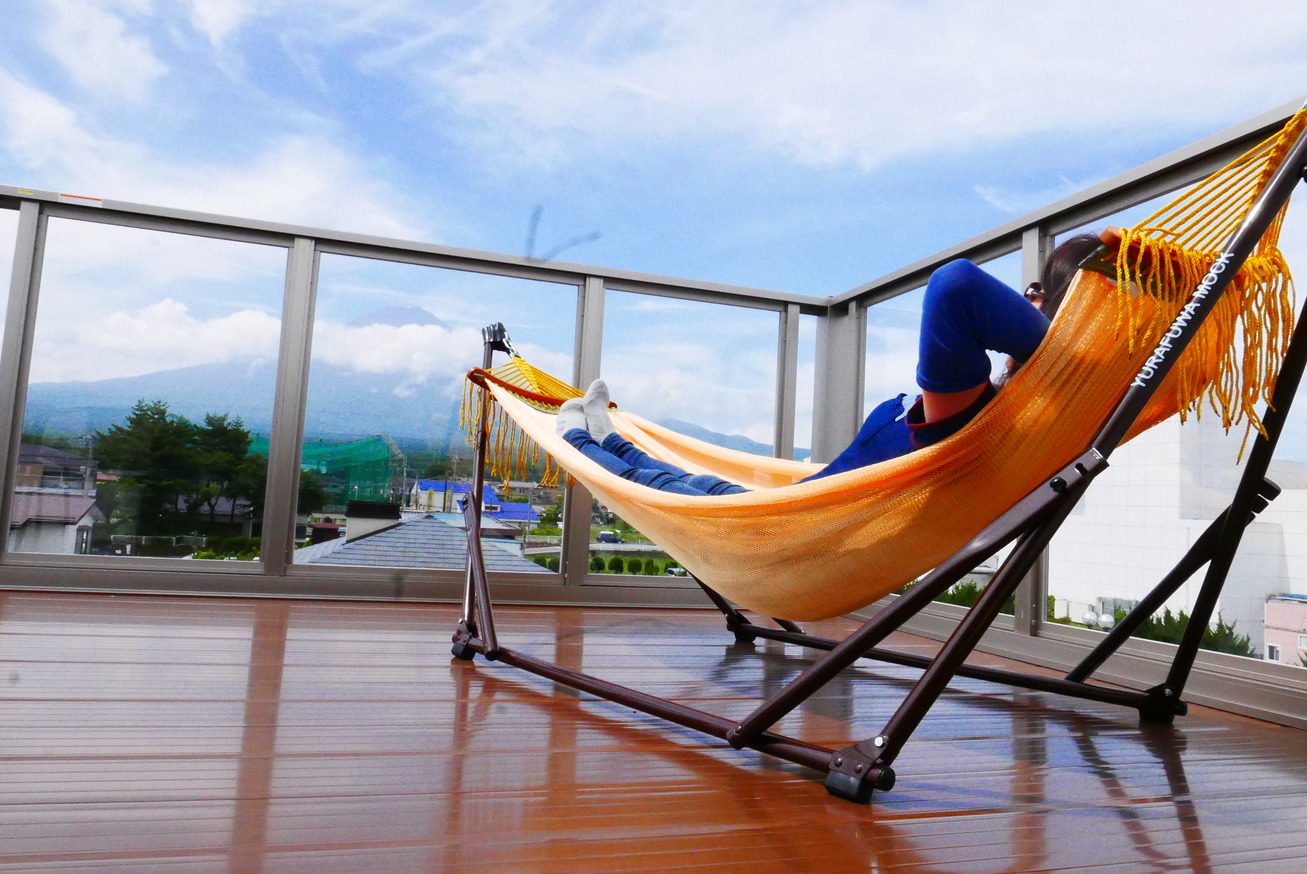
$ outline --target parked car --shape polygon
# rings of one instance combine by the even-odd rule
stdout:
[[[609,530],[601,530],[597,537],[597,542],[604,543],[623,543],[623,538],[617,532]]]

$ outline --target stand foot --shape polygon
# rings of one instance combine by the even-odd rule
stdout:
[[[453,643],[451,650],[451,654],[454,658],[465,661],[472,661],[478,652],[470,646],[469,642],[476,633],[475,627],[469,619],[459,623],[452,637]]]
[[[735,643],[745,645],[755,643],[757,639],[756,635],[745,627],[748,622],[737,612],[727,615],[726,622],[727,629],[732,632],[735,638]]]
[[[830,761],[830,769],[824,784],[829,794],[859,804],[869,803],[875,790],[887,791],[893,788],[895,781],[895,773],[888,763],[879,764],[866,756],[856,744],[833,754]]]
[[[1141,722],[1168,725],[1172,724],[1176,716],[1183,716],[1187,714],[1187,704],[1176,696],[1173,691],[1163,685],[1148,690],[1146,699],[1139,707]]]
[[[873,767],[861,775],[842,770],[834,769],[830,771],[824,783],[828,793],[836,797],[859,804],[869,804],[875,790],[887,791],[893,788],[896,781],[895,774],[891,767]]]

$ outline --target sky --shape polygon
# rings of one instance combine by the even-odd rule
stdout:
[[[0,183],[815,295],[838,293],[1307,93],[1307,4],[1282,0],[1064,3],[969,0],[738,0],[639,2],[344,0],[8,0],[0,54]],[[281,282],[277,259],[209,241],[123,241],[112,234],[66,228],[55,242],[78,257],[51,266],[52,292],[42,299],[33,380],[57,381],[130,375],[173,364],[275,353]],[[605,363],[619,387],[649,403],[651,417],[694,419],[716,429],[769,440],[774,326],[672,302],[614,300]],[[476,332],[486,296],[507,302],[555,300],[527,284],[491,291],[454,277],[414,288],[343,259],[324,268],[318,335],[332,338],[332,361],[393,377],[393,391],[409,391],[479,357]],[[520,329],[551,367],[569,367],[572,315],[551,303],[529,307]],[[350,322],[381,303],[428,307],[442,325],[377,327]],[[800,418],[810,415],[810,392],[800,383]],[[811,324],[805,324],[805,374],[810,374]],[[0,237],[12,237],[13,214],[0,216]],[[659,375],[647,364],[662,349]]]

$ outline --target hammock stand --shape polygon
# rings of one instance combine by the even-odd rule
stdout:
[[[895,786],[894,760],[951,679],[960,676],[1137,709],[1143,721],[1168,724],[1188,710],[1182,694],[1245,528],[1281,489],[1265,477],[1292,401],[1307,365],[1307,329],[1302,318],[1295,324],[1273,392],[1230,504],[1147,596],[1062,679],[964,663],[1095,477],[1108,467],[1108,456],[1118,447],[1163,380],[1307,172],[1307,135],[1300,134],[1167,333],[1169,350],[1160,349],[1135,377],[1091,442],[1080,455],[1000,515],[968,543],[841,642],[813,636],[791,621],[775,620],[776,628],[756,623],[699,580],[739,643],[764,638],[826,651],[818,659],[742,720],[731,720],[629,688],[501,646],[495,631],[491,598],[480,543],[481,496],[486,470],[489,406],[487,382],[494,352],[514,353],[502,323],[484,328],[483,368],[468,377],[481,387],[473,488],[464,507],[469,559],[461,616],[454,633],[452,654],[467,661],[477,654],[726,741],[733,747],[757,750],[823,772],[829,793],[860,804]],[[773,725],[861,657],[925,670],[878,735],[836,750],[772,732]],[[1208,569],[1164,683],[1143,691],[1106,687],[1088,682],[1096,670],[1205,563]],[[1015,542],[1014,548],[937,654],[930,658],[880,648],[882,640],[998,550]]]

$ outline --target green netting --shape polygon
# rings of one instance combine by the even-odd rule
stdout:
[[[343,503],[348,500],[364,500],[387,501],[398,497],[392,490],[392,483],[400,483],[406,457],[388,435],[379,435],[349,442],[309,441],[303,444],[301,451],[301,469],[321,474],[334,503]],[[269,454],[269,439],[264,435],[254,435],[250,453]]]

